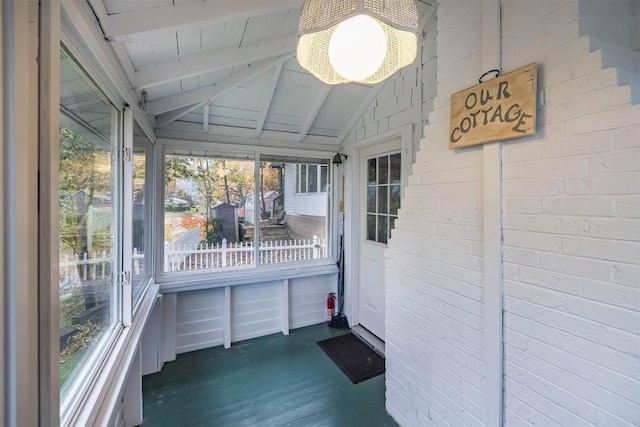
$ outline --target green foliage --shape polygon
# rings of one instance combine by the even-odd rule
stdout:
[[[85,303],[83,294],[79,292],[75,292],[67,298],[61,298],[59,305],[59,328],[61,331],[71,329],[72,327],[71,320],[73,316],[76,316],[83,312],[85,308]]]
[[[85,350],[93,344],[103,327],[103,322],[96,319],[93,319],[83,324],[74,326],[77,331],[77,333],[70,337],[66,348],[61,352],[61,356],[63,356]]]
[[[205,223],[205,239],[208,243],[213,244],[217,244],[222,242],[223,236],[222,230],[223,220],[220,218],[209,218]]]
[[[94,200],[96,193],[107,196],[111,191],[111,155],[109,151],[64,127],[60,127],[59,132],[60,153],[59,170],[60,210],[60,241],[61,249],[77,254],[85,252],[87,248],[86,214],[90,205],[94,205]],[[94,250],[105,250],[109,248],[109,242],[104,240],[100,243],[95,241]],[[110,230],[101,230],[102,234],[110,235]]]

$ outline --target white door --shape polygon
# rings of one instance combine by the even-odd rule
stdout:
[[[359,290],[358,294],[359,324],[384,341],[385,281],[384,252],[400,207],[401,187],[401,140],[376,145],[361,150],[360,167],[360,202],[359,219],[360,225]]]

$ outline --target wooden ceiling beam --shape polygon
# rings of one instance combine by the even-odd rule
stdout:
[[[198,2],[186,2],[173,5],[149,8],[113,14],[101,18],[101,23],[106,32],[107,37],[115,40],[122,39],[129,35],[169,28],[174,28],[192,24],[200,24],[222,22],[244,19],[289,10],[301,9],[303,0],[206,0]]]
[[[158,63],[156,67],[138,71],[135,75],[135,86],[141,89],[202,74],[245,64],[264,59],[293,53],[296,49],[297,37],[292,36],[271,39],[257,45],[252,45],[240,48],[234,47],[218,49],[201,55],[197,54],[182,58],[179,63],[174,60]]]
[[[151,114],[158,115],[157,121],[158,127],[162,127],[198,108],[225,94],[239,85],[272,68],[273,67],[285,62],[292,57],[293,54],[256,62],[237,72],[227,79],[214,85],[190,91],[156,100],[150,102],[149,110]],[[171,120],[166,120],[172,117],[177,117]],[[178,117],[173,110],[177,110]]]
[[[168,125],[190,113],[194,110],[199,108],[204,105],[208,105],[206,100],[198,103],[191,105],[179,108],[175,110],[167,112],[157,116],[156,123],[156,128],[162,128]]]
[[[295,148],[306,149],[310,147],[314,149],[322,149],[319,147],[325,147],[331,150],[336,150],[337,141],[335,137],[309,135],[303,142],[297,141],[298,138],[296,133],[264,130],[260,138],[255,138],[255,132],[253,128],[241,128],[224,126],[210,125],[208,134],[203,134],[201,124],[197,123],[175,122],[163,129],[158,129],[156,133],[158,138],[174,138],[177,136],[191,140],[208,141],[214,141],[222,143],[244,143],[249,142],[253,144],[268,141],[266,146]]]
[[[209,128],[210,122],[209,124],[210,109],[210,105],[208,102],[204,104],[203,113],[203,133],[207,133],[209,132]]]
[[[272,102],[282,70],[284,62],[282,62],[275,66],[273,73],[271,82],[269,86],[265,90],[263,96],[263,103],[260,109],[260,114],[256,128],[256,137],[259,137],[262,132],[270,106]]]
[[[324,103],[331,90],[332,86],[328,85],[322,83],[313,104],[309,110],[304,122],[298,135],[298,141],[303,141],[306,137],[311,127]]]

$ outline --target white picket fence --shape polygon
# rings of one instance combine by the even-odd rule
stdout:
[[[66,254],[59,264],[59,291],[60,295],[68,293],[88,282],[110,280],[111,276],[111,257],[105,250],[101,253],[94,252],[90,255],[85,253],[81,256],[77,254],[71,258]],[[144,274],[144,253],[139,253],[136,247],[133,251],[133,276]]]
[[[256,248],[254,242],[236,243],[228,243],[224,238],[221,244],[165,244],[164,259],[164,271],[168,272],[228,267],[254,264],[254,259]],[[59,295],[68,294],[90,282],[95,282],[111,280],[111,255],[105,251],[101,253],[83,254],[70,257],[66,254],[59,264]],[[313,235],[312,239],[268,241],[261,241],[258,249],[260,264],[278,263],[326,258],[328,256],[326,240]],[[133,269],[132,273],[134,277],[144,274],[144,253],[139,253],[135,247],[133,253]]]
[[[246,265],[253,265],[256,248],[254,242],[236,242],[228,243],[224,238],[221,244],[184,245],[175,245],[165,244],[164,259],[164,272],[170,272],[207,269]],[[258,248],[260,264],[278,263],[305,260],[318,259],[327,257],[326,239],[319,239],[316,235],[311,239],[268,241],[261,241]]]

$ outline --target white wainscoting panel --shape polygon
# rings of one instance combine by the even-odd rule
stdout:
[[[298,328],[320,323],[326,320],[326,301],[329,292],[335,292],[335,286],[337,279],[335,274],[295,279],[290,280],[289,293],[289,298],[290,310],[289,315],[290,329]]]
[[[282,331],[281,322],[280,305],[282,281],[275,281],[231,287],[231,341],[234,342],[266,335]]]
[[[224,289],[220,288],[184,292],[178,293],[177,303],[176,336],[176,350],[178,354],[223,344],[224,340]]]

